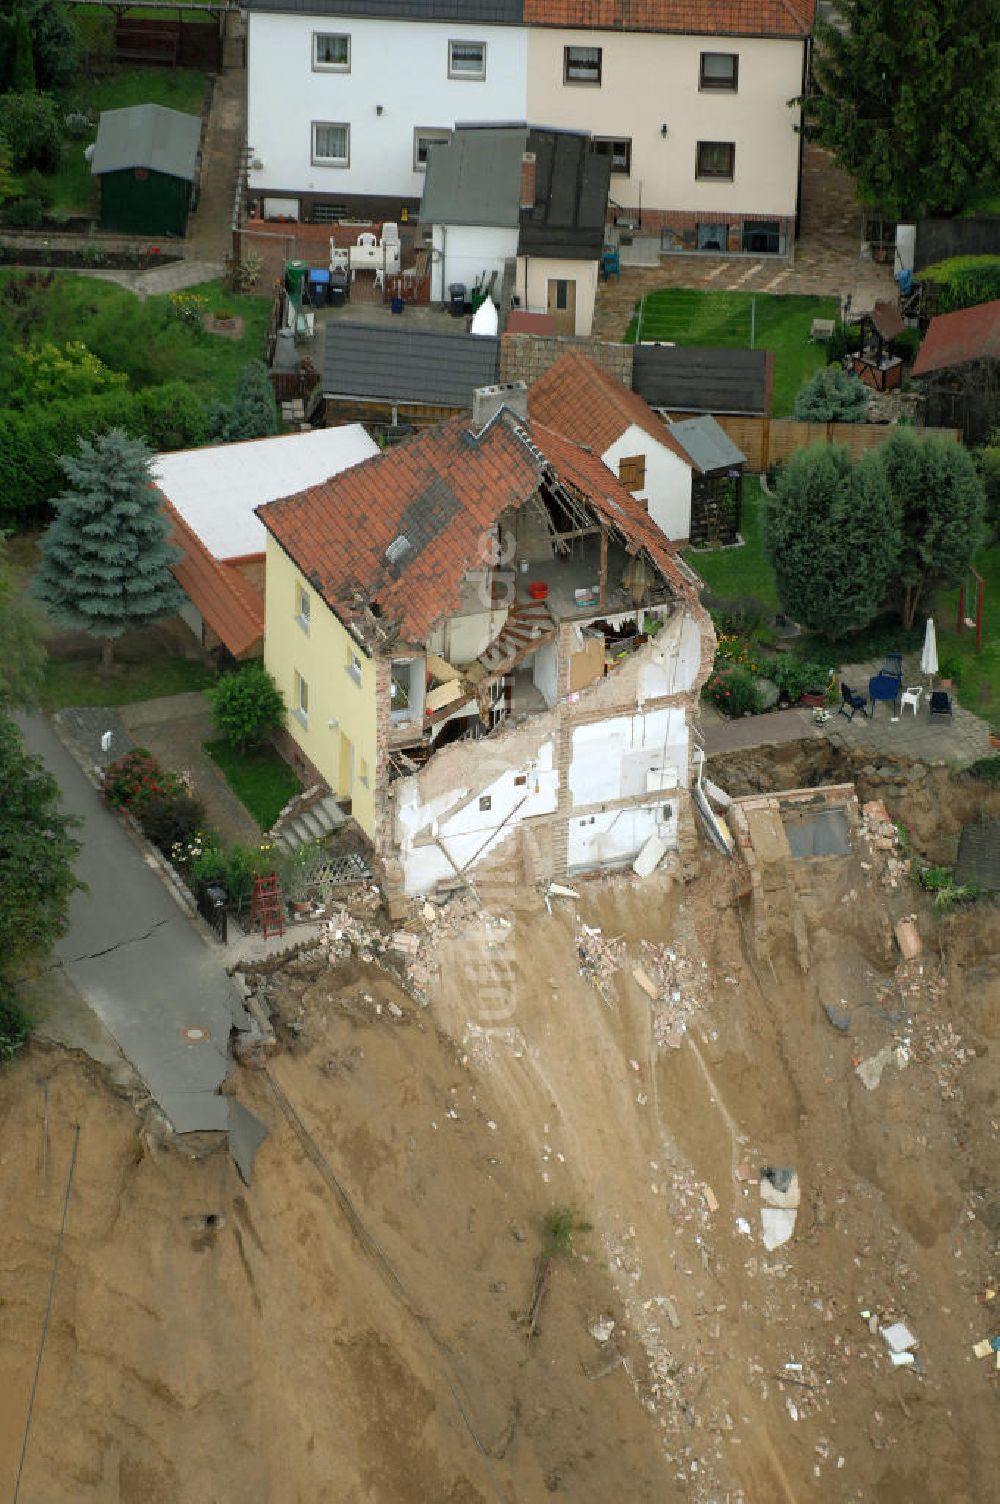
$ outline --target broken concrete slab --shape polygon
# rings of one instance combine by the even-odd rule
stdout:
[[[254,1160],[261,1145],[268,1135],[266,1127],[258,1118],[235,1099],[225,1099],[228,1109],[229,1146],[231,1156],[244,1183],[250,1185]]]
[[[880,1083],[883,1071],[892,1058],[893,1052],[892,1047],[887,1045],[874,1055],[860,1062],[855,1069],[855,1073],[869,1091],[876,1089]]]
[[[798,1212],[794,1208],[776,1207],[764,1205],[761,1210],[762,1240],[766,1249],[772,1251],[789,1241],[794,1231]]]
[[[880,1328],[881,1334],[892,1354],[907,1352],[919,1345],[917,1338],[903,1322],[896,1322]]]
[[[923,948],[922,941],[914,921],[910,919],[901,919],[896,922],[895,929],[895,935],[903,960],[912,960],[920,954]]]
[[[671,847],[668,841],[654,832],[648,839],[633,861],[633,872],[640,878],[648,877],[654,872],[661,861]]]
[[[632,969],[633,977],[639,986],[651,999],[656,1000],[660,994],[660,989],[643,968],[635,965]]]
[[[790,1168],[763,1167],[760,1172],[759,1188],[762,1201],[771,1206],[782,1208],[797,1208],[800,1203],[800,1190],[797,1172]]]

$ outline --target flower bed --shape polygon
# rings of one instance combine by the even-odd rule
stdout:
[[[68,247],[48,242],[25,244],[5,239],[0,241],[0,264],[17,267],[40,266],[75,269],[144,270],[181,261],[183,257],[180,252],[162,251],[158,246],[126,251],[107,249],[98,246]]]

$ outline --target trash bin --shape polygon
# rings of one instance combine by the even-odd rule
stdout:
[[[316,308],[325,306],[329,298],[331,283],[331,274],[328,269],[320,268],[313,268],[309,270],[308,281],[309,302]]]
[[[343,270],[335,270],[330,274],[329,295],[331,307],[343,307],[347,302],[349,284],[348,280],[349,274]]]
[[[296,302],[300,304],[308,270],[308,264],[302,260],[289,260],[285,266],[285,283],[288,293]]]
[[[466,288],[464,284],[449,284],[449,302],[450,312],[453,317],[460,317],[464,315],[466,299]]]

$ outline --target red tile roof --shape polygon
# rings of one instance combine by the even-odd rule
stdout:
[[[806,37],[812,29],[815,13],[815,0],[524,0],[524,20],[526,24],[626,31],[666,32],[688,34],[793,37]]]
[[[600,517],[622,534],[633,551],[645,546],[681,595],[691,591],[668,543],[636,500],[598,459],[551,430],[503,415],[476,436],[465,416],[446,422],[309,490],[258,508],[258,516],[283,550],[312,581],[343,622],[366,628],[365,606],[375,603],[378,617],[397,624],[404,639],[423,642],[439,621],[459,608],[464,574],[489,558],[490,529],[505,510],[521,508],[535,493],[546,465],[589,500]]]
[[[510,334],[528,333],[551,336],[557,334],[554,315],[528,312],[520,309],[513,309],[508,315],[505,332]]]
[[[171,541],[183,551],[183,558],[172,568],[175,578],[196,607],[205,622],[237,659],[259,649],[264,633],[264,598],[234,566],[217,561],[168,500],[163,508],[172,524]]]
[[[914,377],[951,367],[962,365],[978,359],[1000,359],[1000,299],[988,303],[932,317],[911,372]]]
[[[530,418],[555,429],[577,443],[586,445],[603,455],[632,424],[638,426],[690,465],[690,457],[668,431],[667,426],[640,396],[606,373],[585,355],[570,352],[562,356],[530,387],[528,399]]]

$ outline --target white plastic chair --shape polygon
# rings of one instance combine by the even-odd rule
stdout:
[[[903,692],[901,698],[901,706],[900,713],[902,714],[908,704],[911,707],[914,717],[916,717],[923,691],[923,686],[907,688]]]
[[[349,250],[345,248],[341,249],[336,244],[335,240],[331,238],[330,245],[330,258],[329,267],[330,271],[349,269]]]
[[[379,244],[376,235],[372,232],[364,232],[358,235],[357,246],[373,248]]]
[[[398,246],[400,242],[399,236],[398,225],[394,222],[385,222],[382,227],[381,242],[382,246]]]

